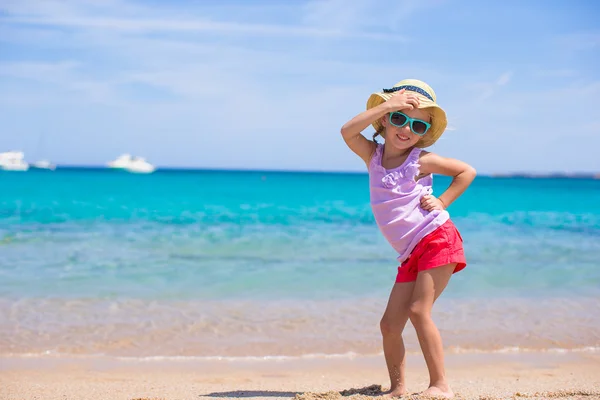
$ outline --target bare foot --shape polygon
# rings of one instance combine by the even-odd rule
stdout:
[[[402,386],[400,386],[392,390],[387,391],[383,393],[382,392],[382,397],[387,398],[395,398],[404,396],[406,393],[406,389]]]
[[[441,398],[449,399],[454,397],[454,393],[453,392],[448,385],[442,386],[444,387],[431,386],[426,390],[421,393],[421,395],[426,397]]]

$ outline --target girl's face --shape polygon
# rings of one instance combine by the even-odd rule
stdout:
[[[430,128],[431,118],[428,112],[422,109],[412,109],[399,112],[413,119],[420,120],[411,122],[406,120],[402,115],[393,116],[391,123],[390,120],[390,114],[386,114],[382,119],[382,123],[385,128],[385,141],[390,143],[395,149],[404,150],[413,147],[423,135],[419,136]],[[405,122],[402,127],[397,126]],[[414,133],[412,129],[416,130]],[[425,122],[424,125],[421,121]]]

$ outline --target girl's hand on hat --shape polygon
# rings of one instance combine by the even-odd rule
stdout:
[[[445,208],[443,202],[434,196],[432,195],[426,195],[421,198],[421,208],[422,208],[427,211],[440,210],[444,210]]]
[[[412,92],[407,93],[404,88],[396,93],[388,100],[384,103],[393,111],[411,110],[419,107],[420,104],[418,96]]]

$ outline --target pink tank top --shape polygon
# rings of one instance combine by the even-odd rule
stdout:
[[[383,145],[378,143],[369,165],[370,197],[371,206],[376,222],[383,235],[395,250],[399,253],[398,261],[403,262],[409,257],[412,251],[422,238],[444,224],[450,217],[446,210],[425,211],[420,206],[420,201],[423,196],[432,193],[433,178],[431,174],[415,181],[415,177],[419,174],[419,156],[422,150],[418,148],[413,148],[404,163],[398,167],[387,171],[381,164],[383,149]]]

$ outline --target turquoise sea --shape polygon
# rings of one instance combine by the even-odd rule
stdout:
[[[398,267],[393,251],[379,234],[370,211],[367,174],[269,172],[265,171],[196,171],[160,170],[148,176],[101,169],[59,169],[53,172],[0,173],[0,353],[4,355],[107,355],[123,357],[338,357],[381,352],[378,324]],[[600,180],[477,177],[472,186],[449,210],[464,239],[469,266],[455,276],[433,310],[448,351],[598,351],[600,347]],[[409,324],[406,337],[408,351],[419,351],[415,334]],[[451,182],[446,177],[435,177],[435,194],[439,194]]]

